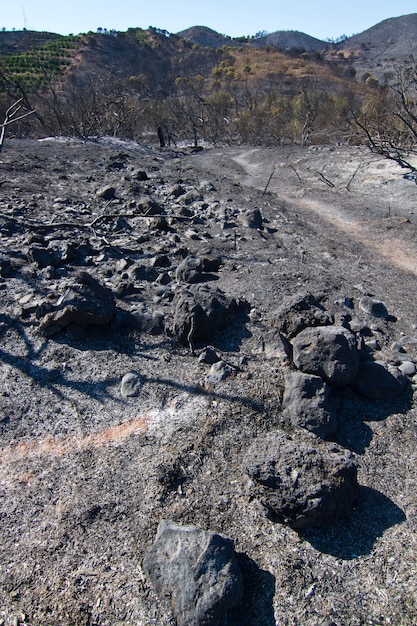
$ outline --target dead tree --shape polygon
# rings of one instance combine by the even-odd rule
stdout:
[[[417,62],[411,55],[409,64],[398,68],[395,84],[376,87],[367,100],[359,113],[352,112],[352,118],[357,128],[362,132],[371,151],[395,162],[402,167],[415,173],[417,168]]]
[[[3,147],[7,128],[11,124],[23,119],[35,113],[35,110],[33,110],[22,112],[24,108],[22,104],[23,98],[21,98],[15,102],[7,109],[5,113],[5,117],[3,121],[0,125],[0,153]]]

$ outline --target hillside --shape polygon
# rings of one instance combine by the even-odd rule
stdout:
[[[369,29],[361,33],[348,38],[336,46],[336,50],[347,59],[351,59],[357,69],[358,78],[367,71],[379,79],[392,79],[397,67],[409,59],[411,54],[417,54],[417,13],[382,21]]]
[[[341,120],[348,105],[356,96],[357,87],[350,69],[334,62],[324,63],[319,55],[306,53],[303,47],[289,53],[272,46],[224,45],[220,48],[199,45],[178,36],[154,29],[145,30],[132,28],[123,33],[90,33],[71,38],[60,38],[27,51],[22,34],[21,50],[0,56],[0,70],[8,98],[18,98],[23,90],[39,114],[35,124],[28,127],[35,131],[50,134],[67,134],[85,136],[116,133],[132,139],[159,126],[180,140],[222,142],[250,141],[274,143],[278,140],[274,129],[275,123],[280,125],[280,142],[304,141],[303,121],[309,108],[314,108],[314,124],[320,134],[332,133],[341,126]],[[197,29],[200,34],[214,36],[212,31]]]
[[[297,31],[277,31],[258,38],[253,41],[254,45],[260,45],[275,46],[283,50],[289,50],[299,48],[303,48],[307,51],[316,51],[320,52],[326,49],[329,45],[328,43],[301,32]]]
[[[124,32],[99,32],[71,37],[59,37],[52,34],[23,31],[19,33],[0,32],[0,111],[4,111],[23,94],[27,108],[37,109],[37,116],[15,128],[18,133],[75,135],[81,137],[110,134],[136,139],[159,128],[167,140],[193,142],[282,144],[358,140],[352,134],[350,111],[359,111],[365,99],[372,96],[372,85],[377,80],[394,80],[397,65],[404,63],[416,44],[415,30],[417,14],[385,21],[362,33],[337,44],[326,43],[296,31],[282,31],[255,37],[229,38],[203,26],[195,26],[174,35],[156,28],[131,28]],[[367,76],[373,80],[364,85]]]
[[[203,47],[220,48],[224,45],[240,45],[235,42],[229,37],[222,35],[207,27],[203,26],[193,26],[175,34],[179,37]]]

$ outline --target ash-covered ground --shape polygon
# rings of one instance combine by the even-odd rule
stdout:
[[[207,149],[203,151],[161,149],[112,139],[89,142],[51,139],[42,141],[7,140],[0,156],[0,296],[0,527],[0,624],[105,626],[175,624],[173,615],[158,599],[141,567],[162,518],[213,530],[232,537],[246,581],[244,603],[224,623],[238,625],[351,626],[385,624],[411,626],[417,622],[417,433],[414,374],[409,373],[407,391],[391,400],[365,398],[348,386],[339,391],[338,430],[329,438],[353,452],[358,468],[359,498],[350,516],[319,529],[297,531],[264,516],[257,502],[248,495],[248,477],[242,466],[243,456],[257,436],[275,430],[293,431],[282,410],[284,376],[295,367],[276,339],[294,295],[311,294],[335,322],[355,328],[363,349],[376,360],[396,366],[417,361],[416,276],[417,272],[416,215],[417,186],[398,167],[360,148],[346,147]],[[199,330],[182,318],[181,298],[194,290],[227,306]],[[390,315],[375,318],[358,306],[363,295],[382,301]],[[133,372],[133,391],[121,383],[128,372]],[[214,352],[222,366],[214,370],[209,357]]]

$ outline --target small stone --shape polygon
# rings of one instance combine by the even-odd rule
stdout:
[[[405,351],[402,344],[400,342],[396,341],[391,345],[391,348],[392,352],[405,352]]]
[[[134,371],[130,371],[123,376],[121,383],[121,395],[125,397],[137,397],[140,393],[142,385],[142,381],[140,375]]]
[[[258,208],[253,210],[249,210],[243,213],[239,218],[239,222],[244,226],[251,229],[262,229],[262,216]]]
[[[417,345],[417,337],[409,336],[410,335],[406,335],[402,337],[401,337],[398,343],[402,346],[411,345]]]
[[[205,379],[206,383],[210,385],[216,384],[228,378],[236,373],[236,369],[226,362],[222,360],[216,362],[211,366],[210,370]]]
[[[148,176],[146,172],[142,170],[138,170],[132,174],[132,179],[139,181],[144,181],[148,180]]]
[[[221,357],[214,347],[210,346],[208,346],[203,349],[198,358],[198,361],[202,363],[209,364],[213,364],[221,360]]]
[[[365,342],[365,346],[369,349],[374,351],[378,351],[381,350],[381,346],[378,340],[376,339],[372,339]]]
[[[115,198],[116,192],[115,188],[109,185],[107,185],[97,190],[96,193],[97,196],[105,200],[110,200]]]
[[[410,361],[405,361],[398,366],[399,371],[403,374],[407,376],[413,376],[416,372],[416,364]]]

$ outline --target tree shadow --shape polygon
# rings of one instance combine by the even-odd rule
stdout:
[[[8,329],[13,328],[26,348],[26,355],[15,354],[0,347],[0,361],[18,370],[23,374],[31,378],[36,384],[49,390],[62,401],[66,399],[65,390],[76,392],[102,403],[110,398],[122,403],[126,400],[119,397],[111,390],[120,385],[120,378],[109,378],[102,380],[70,380],[59,367],[49,368],[35,363],[45,350],[48,344],[48,338],[44,340],[39,348],[35,348],[26,331],[26,325],[31,327],[31,323],[22,321],[5,314],[0,314],[0,338]],[[56,343],[63,345],[72,345],[79,350],[94,351],[105,351],[111,349],[123,354],[139,356],[143,359],[154,361],[158,360],[158,356],[154,356],[151,352],[172,346],[172,340],[164,336],[153,342],[142,342],[139,351],[136,342],[131,340],[132,329],[125,328],[117,333],[99,327],[90,329],[89,333],[82,342],[78,341],[71,341],[65,333],[60,333],[53,338]],[[172,379],[160,377],[153,377],[142,374],[143,382],[167,387],[196,396],[216,397],[232,402],[244,405],[255,411],[261,411],[263,405],[249,397],[231,394],[206,389],[199,384],[188,385]]]
[[[299,531],[299,535],[319,551],[344,560],[351,560],[363,555],[369,555],[378,537],[382,536],[386,530],[405,521],[406,517],[403,511],[391,500],[380,492],[369,487],[361,486],[358,501],[352,512],[351,516],[319,529],[311,528]]]
[[[71,380],[65,377],[59,368],[49,369],[35,364],[31,362],[30,357],[17,356],[0,349],[0,360],[9,365],[19,370],[27,376],[32,378],[39,386],[47,388],[58,397],[63,400],[66,398],[65,393],[59,388],[61,387],[75,391],[88,396],[100,402],[105,402],[106,398],[112,397],[115,399],[109,391],[109,388],[121,382],[120,379],[107,379],[100,381],[87,382],[83,380]]]
[[[245,554],[241,553],[237,553],[237,559],[243,578],[243,601],[241,605],[228,613],[228,617],[226,622],[227,626],[252,626],[255,624],[261,624],[264,626],[275,626],[275,621],[273,605],[273,600],[275,592],[275,578],[270,572],[263,570],[251,559]]]

